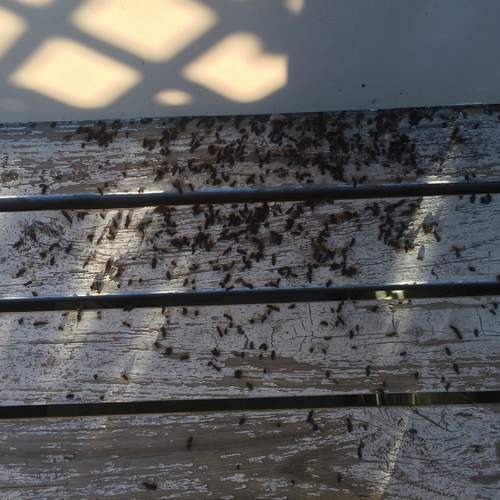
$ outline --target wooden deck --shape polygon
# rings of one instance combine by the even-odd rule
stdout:
[[[0,422],[0,496],[4,498],[347,498],[500,498],[500,420],[498,396],[500,373],[499,273],[500,171],[500,107],[480,106],[390,111],[101,122],[6,125],[0,128],[0,197],[93,193],[97,194],[167,192],[177,193],[326,187],[373,188],[388,186],[417,188],[434,182],[471,186],[468,195],[449,187],[446,195],[333,199],[101,209],[10,211],[0,212],[0,309],[9,310],[7,297],[77,296],[75,309],[1,313]],[[394,292],[361,299],[198,306],[99,308],[100,297],[118,293],[285,290],[304,286],[338,290],[355,285],[380,286],[394,283]],[[125,403],[167,400],[195,401],[215,398],[238,399],[241,409],[165,414],[138,415]],[[377,395],[375,404],[334,407],[290,409],[296,397]],[[450,284],[463,282],[463,292],[413,298],[398,290],[397,284]],[[250,405],[254,397],[286,397],[285,406],[260,410]],[[409,394],[418,405],[384,406],[383,394]],[[29,418],[32,405],[60,405],[51,418]],[[77,297],[95,295],[97,305],[89,310]],[[112,415],[98,416],[107,403],[116,403]],[[488,283],[488,292],[478,296],[473,284]],[[470,393],[471,404],[459,404],[461,392]],[[25,418],[8,419],[14,405]],[[479,185],[484,181],[492,183],[490,193]],[[444,393],[449,404],[438,404]]]

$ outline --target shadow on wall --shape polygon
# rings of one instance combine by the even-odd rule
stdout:
[[[149,116],[153,108],[158,115],[164,115],[212,112],[215,107],[222,113],[240,113],[257,102],[264,102],[276,93],[285,92],[289,76],[289,60],[293,55],[293,34],[297,31],[300,18],[307,10],[306,0],[283,0],[266,2],[265,11],[262,3],[249,0],[63,0],[11,0],[0,4],[0,61],[3,76],[0,86],[0,113],[8,120],[48,120],[57,115],[61,119],[130,116]],[[279,18],[279,36],[275,33]]]
[[[500,15],[500,3],[496,0],[480,0],[481,8],[469,0],[401,0],[394,2],[387,0],[0,0],[0,122],[187,115],[244,114],[442,105],[478,102],[500,102],[500,66],[490,63],[496,60],[500,37],[496,22]]]

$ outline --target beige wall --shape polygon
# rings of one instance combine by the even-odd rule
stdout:
[[[4,0],[0,2],[0,121],[27,121],[207,114],[234,114],[412,106],[500,101],[500,66],[497,62],[500,37],[497,22],[500,17],[500,1],[492,0]]]

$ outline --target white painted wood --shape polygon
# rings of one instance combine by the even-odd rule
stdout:
[[[496,297],[459,299],[299,304],[294,307],[247,306],[91,311],[0,315],[0,397],[3,404],[27,404],[348,393],[499,389],[500,350]],[[468,407],[315,411],[316,432],[306,420],[307,412],[271,412],[247,414],[243,425],[236,414],[95,418],[0,422],[0,496],[7,499],[81,497],[149,498],[145,482],[162,498],[307,498],[311,496],[349,498],[496,498],[500,479],[497,407]],[[217,207],[214,223],[204,230],[207,208],[178,207],[169,217],[155,209],[0,214],[0,296],[204,289],[238,286],[291,286],[334,284],[492,280],[500,273],[495,221],[500,219],[499,196],[449,197],[396,200],[358,200],[310,207],[295,203],[269,204],[270,211],[254,235],[264,243],[263,257],[247,223],[233,225],[239,207]],[[56,124],[5,126],[0,132],[0,196],[11,196],[44,192],[128,192],[235,186],[330,184],[455,181],[499,179],[500,126],[495,109],[479,108],[234,119],[158,121],[100,125]],[[201,227],[212,243],[192,251],[190,246]],[[244,143],[240,156],[217,160],[217,149],[233,150]],[[177,137],[159,146],[158,140],[165,130],[177,129]],[[238,242],[220,239],[225,231],[241,231]],[[309,268],[329,250],[336,251],[316,268]],[[322,173],[318,160],[336,168]],[[252,265],[244,269],[240,250]],[[392,227],[386,241],[379,231]],[[193,436],[192,450],[186,450],[188,436]],[[189,245],[177,245],[186,236]]]
[[[0,250],[1,296],[14,296],[37,294],[77,294],[140,290],[144,291],[206,289],[253,286],[300,286],[329,284],[427,282],[442,280],[494,280],[499,271],[500,251],[497,241],[495,220],[500,220],[500,198],[496,194],[490,198],[478,196],[473,204],[468,196],[460,198],[456,196],[324,203],[313,208],[295,203],[270,204],[268,215],[260,204],[234,206],[213,207],[213,219],[209,208],[178,207],[165,212],[153,208],[119,211],[0,213],[0,232],[4,238]],[[425,251],[424,259],[419,259],[422,246]]]
[[[1,314],[0,319],[0,397],[3,404],[121,401],[249,396],[296,395],[370,392],[381,389],[394,392],[485,390],[497,390],[500,373],[500,333],[495,298],[479,298],[468,299],[346,302],[337,313],[340,303],[297,304],[292,310],[282,303],[277,311],[265,306],[246,306],[171,308],[162,316],[160,309],[89,311],[83,311],[78,321],[78,313]],[[449,325],[459,328],[459,336]],[[241,371],[240,378],[234,377],[237,370]]]
[[[328,309],[336,304],[306,304],[272,313],[267,321],[259,323],[265,307],[200,308],[198,317],[191,308],[184,317],[180,308],[169,311],[171,326],[158,310],[122,311],[89,312],[68,314],[2,315],[3,347],[0,353],[4,404],[65,401],[68,394],[78,401],[112,401],[174,397],[360,392],[380,389],[385,381],[388,391],[494,389],[498,378],[497,329],[494,299],[478,299],[418,302],[413,305],[381,304],[378,314],[370,311],[367,303],[345,306],[344,325]],[[269,227],[260,226],[257,236],[265,243],[263,260],[249,254],[259,252],[244,223],[239,243],[218,240],[236,209],[217,206],[219,219],[208,229],[215,246],[209,250],[176,249],[176,238],[193,238],[205,222],[205,214],[194,215],[191,207],[178,207],[172,216],[177,235],[164,233],[164,216],[150,208],[131,211],[45,212],[0,215],[2,296],[41,294],[105,293],[121,290],[175,290],[220,288],[228,272],[232,276],[223,286],[265,285],[307,286],[317,240],[328,221],[327,247],[337,254],[311,271],[310,284],[335,284],[494,279],[498,272],[499,251],[492,222],[500,216],[498,197],[450,197],[407,199],[387,213],[399,200],[351,201],[303,208],[303,215],[284,213],[300,204],[270,205]],[[312,175],[300,181],[349,183],[366,175],[368,182],[463,180],[465,176],[496,179],[499,121],[490,108],[478,107],[465,110],[449,109],[393,112],[301,115],[286,117],[195,119],[107,125],[105,133],[95,123],[75,133],[80,124],[5,126],[0,142],[4,156],[2,194],[85,191],[103,187],[106,192],[173,189],[173,181],[180,180],[183,189],[207,187],[206,167],[172,174],[176,166],[214,164],[223,185],[246,186],[249,175],[256,175],[249,185],[259,184],[261,172],[266,185],[297,185],[294,171]],[[218,162],[211,147],[218,133],[220,145],[247,143],[243,156],[231,167],[227,160]],[[330,162],[329,151],[346,167],[343,179],[321,174],[312,160],[320,154]],[[390,144],[400,142],[404,133],[410,138],[402,163],[415,148],[417,166],[402,165]],[[379,240],[381,219],[389,212],[394,220],[391,238],[399,240],[395,246]],[[174,127],[178,137],[168,143],[171,153],[165,157],[154,140]],[[289,165],[293,143],[309,161],[308,166]],[[229,334],[220,339],[217,329],[230,326],[224,312],[238,318]],[[464,341],[455,338],[449,327],[452,321],[464,329]],[[253,267],[244,270],[238,248],[248,255]],[[258,157],[271,150],[270,163],[260,167]],[[367,166],[375,132],[378,151]],[[329,266],[342,263],[345,251],[347,272]],[[265,343],[268,349],[259,360],[258,347]],[[342,152],[342,136],[348,141],[348,151]],[[236,379],[233,371],[243,369],[244,377]],[[283,235],[280,245],[270,231]],[[222,268],[233,261],[237,264],[231,271]],[[286,231],[287,219],[293,219],[294,227]],[[163,325],[167,325],[167,338],[160,337]],[[201,143],[190,152],[193,137]],[[286,167],[293,175],[280,177]],[[172,347],[172,354],[164,357],[166,347]],[[221,352],[217,358],[211,352],[215,347]],[[110,129],[118,134],[111,142]],[[234,355],[244,350],[245,359]],[[361,150],[356,148],[358,132]]]
[[[4,125],[0,130],[0,150],[2,170],[0,177],[0,195],[5,196],[46,192],[96,192],[98,187],[105,192],[173,190],[179,181],[187,190],[190,182],[195,189],[217,186],[258,186],[295,185],[310,182],[325,184],[352,184],[354,179],[369,184],[389,183],[402,181],[431,182],[463,181],[464,177],[494,180],[500,176],[498,157],[500,152],[498,111],[495,107],[477,106],[473,107],[369,112],[205,118],[111,122],[101,124],[93,122]],[[334,167],[333,174],[320,168],[321,164]],[[227,156],[216,156],[224,147]]]
[[[499,445],[500,419],[497,407],[493,406],[459,407],[439,407],[348,409],[314,411],[311,421],[307,422],[308,411],[286,411],[187,415],[5,421],[1,423],[0,492],[5,499],[108,498],[131,499],[154,498],[346,498],[436,499],[465,498],[497,499],[500,486]],[[189,437],[193,438],[189,450],[187,446]]]

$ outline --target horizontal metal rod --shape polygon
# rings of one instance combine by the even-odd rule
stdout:
[[[158,292],[148,293],[144,292],[116,293],[103,295],[47,296],[0,298],[0,312],[18,312],[89,309],[120,309],[186,306],[205,306],[255,304],[309,302],[318,302],[348,300],[376,300],[430,298],[500,295],[500,282],[496,281],[486,282],[446,282],[415,284],[355,285],[351,286],[274,288],[191,291],[187,292]]]
[[[309,396],[293,396],[242,398],[142,401],[95,403],[70,403],[39,405],[0,406],[0,419],[30,418],[81,417],[117,415],[164,414],[239,411],[286,410],[327,408],[413,406],[445,405],[500,404],[500,391],[473,391],[466,392],[387,393],[319,395]]]
[[[222,189],[176,192],[164,192],[137,194],[96,194],[92,193],[70,194],[53,194],[0,198],[0,212],[76,209],[105,209],[128,208],[155,206],[207,204],[222,204],[264,202],[307,201],[359,199],[457,195],[489,193],[500,193],[500,180],[479,182],[439,183],[421,184],[417,183],[373,186],[341,187],[314,187],[243,189]]]

